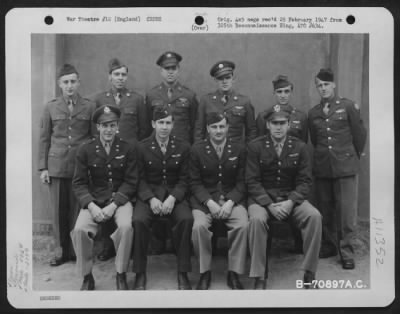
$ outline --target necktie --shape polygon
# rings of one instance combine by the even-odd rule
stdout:
[[[275,143],[275,149],[278,156],[278,158],[281,154],[282,150],[282,145],[281,143],[277,143],[276,145]]]
[[[164,155],[165,154],[167,149],[166,150],[166,146],[165,143],[161,143],[160,147],[161,145],[161,151]]]
[[[323,110],[324,114],[327,115],[328,115],[330,107],[330,105],[328,101],[327,103],[325,103]]]
[[[114,96],[116,105],[119,105],[121,100],[121,95],[122,94],[118,93]]]
[[[222,103],[225,105],[228,101],[228,95],[226,94],[225,93],[221,99]]]
[[[167,95],[169,99],[170,100],[171,100],[173,92],[172,88],[169,87],[167,91]]]
[[[219,158],[219,160],[222,156],[223,150],[221,145],[218,145],[216,148],[217,154]]]
[[[104,147],[107,154],[108,156],[110,152],[110,143],[109,142],[105,142]]]
[[[68,102],[68,108],[71,114],[73,111],[74,105],[72,99],[69,99]]]

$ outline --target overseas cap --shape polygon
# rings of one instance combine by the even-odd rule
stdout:
[[[279,118],[283,118],[289,120],[290,114],[279,105],[275,105],[265,114],[264,119],[268,121],[271,121]]]
[[[274,90],[282,88],[289,86],[291,86],[293,89],[293,84],[289,81],[287,76],[285,75],[278,75],[272,82],[273,84],[273,88]]]
[[[212,124],[217,123],[223,120],[224,119],[226,119],[227,122],[229,122],[227,117],[225,114],[218,112],[211,112],[207,114],[206,118],[206,122],[207,126],[211,125]]]
[[[153,119],[151,120],[155,121],[166,118],[167,117],[171,115],[172,115],[172,113],[168,106],[164,105],[159,105],[155,107],[153,111]]]
[[[319,73],[315,76],[322,81],[333,82],[334,82],[334,75],[333,71],[329,68],[325,69],[320,69]]]
[[[79,74],[73,65],[69,64],[65,64],[59,68],[57,72],[57,79],[65,75],[73,74],[74,73],[78,75],[80,75]]]
[[[179,64],[180,61],[181,63],[182,57],[182,56],[175,52],[169,51],[168,51],[164,53],[157,59],[156,64],[163,68],[171,66],[175,66]]]
[[[108,67],[109,65],[109,74],[110,74],[115,70],[124,67],[128,70],[128,68],[125,64],[121,63],[121,61],[120,60],[116,58],[112,58],[109,62]]]
[[[210,75],[213,77],[217,78],[217,79],[229,74],[233,74],[233,70],[235,69],[235,65],[233,62],[229,61],[220,61],[215,64],[212,67],[210,71]]]
[[[92,119],[94,123],[99,124],[114,121],[118,121],[120,117],[121,113],[120,109],[114,106],[108,105],[104,105],[95,110],[94,114]]]

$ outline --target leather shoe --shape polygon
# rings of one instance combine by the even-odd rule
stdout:
[[[229,287],[233,290],[240,290],[244,289],[240,281],[237,273],[232,271],[228,271],[227,279],[227,283],[228,287]]]
[[[203,273],[202,273],[200,277],[199,281],[196,288],[198,290],[208,290],[210,286],[211,280],[211,271],[207,271]]]
[[[84,279],[80,290],[94,290],[95,286],[95,281],[93,277],[92,273],[90,273],[86,275],[85,274]]]
[[[178,272],[178,290],[192,290],[192,288],[186,272]]]
[[[346,259],[342,260],[342,268],[345,269],[353,269],[355,268],[355,264],[353,259]]]
[[[125,272],[123,273],[117,273],[116,276],[116,284],[117,290],[129,290],[128,287],[128,285],[126,279],[126,274]]]
[[[254,290],[264,290],[266,289],[267,281],[267,280],[260,277],[256,277],[258,278],[255,278],[254,285]]]
[[[319,254],[319,258],[327,258],[332,257],[337,255],[337,249],[333,246],[321,246],[320,252]]]
[[[134,286],[134,290],[146,290],[146,284],[147,280],[145,271],[140,273],[136,273],[136,276]]]
[[[315,280],[315,275],[313,272],[309,271],[305,271],[303,279],[303,288],[306,289],[317,289],[319,288],[317,284],[312,282]]]
[[[54,257],[50,260],[49,264],[54,267],[57,266],[61,265],[68,261],[68,259],[64,256],[60,256],[62,257]]]
[[[115,250],[111,248],[105,248],[97,255],[98,260],[102,261],[106,261],[116,256]]]

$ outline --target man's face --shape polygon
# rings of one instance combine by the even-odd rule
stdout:
[[[215,143],[222,143],[225,139],[226,138],[229,127],[226,119],[224,119],[216,123],[208,125],[207,127],[207,131],[209,135],[211,140]]]
[[[274,95],[276,99],[277,104],[282,105],[287,105],[290,101],[292,93],[292,88],[291,86],[288,86],[280,88],[274,90]]]
[[[112,87],[117,90],[119,90],[125,88],[128,76],[128,71],[126,67],[122,67],[112,71],[109,75],[109,79]]]
[[[109,121],[111,122],[106,122],[98,124],[97,125],[97,129],[99,132],[100,139],[101,139],[106,142],[112,142],[118,130],[118,121]]]
[[[165,118],[154,121],[152,121],[152,127],[154,128],[156,137],[157,138],[162,141],[168,139],[173,128],[173,120],[172,115],[170,115]]]
[[[335,88],[336,86],[334,82],[327,81],[323,81],[317,78],[316,77],[315,82],[316,86],[321,98],[325,99],[329,99],[333,97],[335,94]]]
[[[215,78],[216,81],[218,85],[218,88],[223,92],[228,92],[232,89],[234,82],[234,78],[232,74],[227,74],[229,75],[225,75],[219,78]]]
[[[73,74],[68,74],[60,77],[58,80],[58,84],[61,90],[64,97],[71,97],[76,95],[80,82],[78,75],[75,73],[71,73]]]
[[[179,71],[180,69],[178,65],[171,65],[173,66],[161,67],[161,75],[165,83],[170,84],[174,84],[178,79],[179,75]]]
[[[284,118],[275,118],[275,119],[268,121],[267,122],[267,127],[270,131],[271,137],[277,141],[279,141],[285,138],[287,134],[289,128],[289,124],[288,119]]]

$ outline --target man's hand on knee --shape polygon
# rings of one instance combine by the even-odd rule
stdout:
[[[93,218],[95,222],[99,223],[103,221],[105,217],[104,218],[104,214],[102,210],[102,209],[93,202],[92,202],[88,204],[88,209]]]
[[[103,208],[102,211],[104,215],[104,220],[108,220],[109,219],[114,215],[115,211],[118,207],[113,201],[112,203],[111,203]]]

